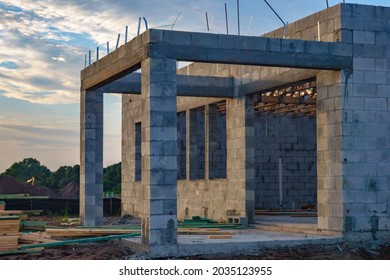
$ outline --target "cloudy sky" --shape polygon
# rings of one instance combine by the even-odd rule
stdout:
[[[225,33],[224,3],[227,3],[229,15],[229,31],[236,35],[237,27],[236,0],[110,0],[0,0],[0,173],[13,163],[27,157],[34,157],[53,170],[62,165],[73,165],[79,163],[79,105],[80,71],[84,66],[84,56],[90,49],[96,58],[96,46],[101,48],[100,58],[105,55],[106,41],[110,42],[111,50],[115,46],[118,33],[122,34],[120,44],[123,44],[125,25],[129,28],[129,40],[136,35],[139,17],[146,17],[150,28],[170,28],[180,13],[173,30],[206,32],[205,11],[209,16],[211,33]],[[241,34],[259,35],[283,25],[262,0],[240,0]],[[120,96],[105,95],[105,136],[104,159],[105,165],[120,162]],[[326,0],[268,0],[287,23],[326,8]],[[389,0],[355,0],[350,2],[385,6],[389,6]],[[330,6],[343,1],[329,0]]]

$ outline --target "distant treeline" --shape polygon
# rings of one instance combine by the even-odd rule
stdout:
[[[11,176],[21,182],[26,182],[34,177],[34,184],[47,187],[53,189],[60,189],[66,186],[69,182],[74,181],[79,183],[80,177],[80,165],[68,166],[62,166],[52,173],[45,165],[41,165],[39,161],[33,158],[26,158],[19,162],[16,162],[3,173],[0,175],[6,175]],[[119,195],[121,188],[121,163],[117,163],[104,168],[103,173],[104,192],[113,192]]]

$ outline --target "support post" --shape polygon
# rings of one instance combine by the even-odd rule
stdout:
[[[80,126],[80,219],[84,221],[84,226],[90,226],[101,225],[103,221],[103,93],[98,91],[86,90],[81,91]]]
[[[255,223],[255,216],[254,212],[255,208],[255,184],[254,177],[255,179],[254,170],[255,163],[254,134],[254,104],[253,96],[245,96],[245,202],[246,214],[249,223]]]
[[[143,60],[141,65],[142,71],[142,95],[143,99],[142,128],[142,186],[145,200],[142,221],[142,243],[149,244],[151,252],[163,246],[165,251],[168,246],[177,244],[177,116],[176,93],[177,89],[176,78],[176,60],[163,58],[150,58]]]

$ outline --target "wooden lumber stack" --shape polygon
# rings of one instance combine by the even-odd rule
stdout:
[[[178,228],[177,231],[178,234],[184,234],[203,235],[233,235],[236,233],[233,231],[221,231],[221,229],[219,228]]]
[[[118,235],[134,233],[140,233],[140,230],[136,229],[112,229],[92,228],[47,228],[45,232],[51,236],[60,237],[88,237],[99,236]]]
[[[58,237],[85,237],[102,236],[122,234],[133,233],[139,233],[142,231],[139,229],[114,229],[110,228],[106,229],[100,228],[46,228],[46,233],[51,236]],[[208,235],[233,235],[236,233],[233,231],[223,231],[219,228],[178,228],[178,234],[185,234]]]
[[[2,251],[15,250],[18,248],[19,228],[19,216],[0,216],[0,252]]]
[[[44,232],[29,232],[31,233],[22,234],[20,235],[19,240],[19,244],[30,244],[45,243],[49,243],[58,241],[59,240],[52,239],[51,236]]]

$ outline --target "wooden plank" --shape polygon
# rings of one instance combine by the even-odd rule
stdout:
[[[21,198],[29,197],[31,195],[27,194],[0,194],[0,199],[6,199]]]
[[[21,221],[21,229],[24,230],[34,230],[45,231],[47,224],[47,222],[37,221]]]
[[[232,238],[232,235],[210,235],[209,234],[208,239],[228,239]]]
[[[0,208],[0,216],[3,215],[21,215],[25,214],[30,215],[39,215],[44,211],[42,210],[1,210]]]
[[[85,236],[96,236],[113,235],[120,234],[139,233],[141,229],[93,229],[89,228],[85,229],[79,228],[47,228],[45,232],[51,235],[51,236],[55,236],[59,237],[60,236],[64,237]]]
[[[1,196],[0,194],[0,199],[8,199],[6,200],[15,199],[29,199],[27,200],[34,199],[49,199],[49,196],[31,196],[28,194],[2,194]]]
[[[19,249],[23,249],[21,250],[27,249],[45,247],[61,246],[66,245],[95,242],[112,240],[113,239],[126,238],[130,238],[140,236],[140,233],[132,233],[134,234],[129,234],[113,235],[101,237],[87,238],[70,240],[55,242],[49,243],[35,244],[23,245],[19,246]]]
[[[178,234],[187,234],[210,235],[233,235],[236,233],[232,231],[206,231],[208,230],[200,231],[189,231],[179,230],[178,228]]]
[[[19,243],[26,243],[30,244],[41,243],[46,243],[58,241],[60,240],[55,240],[51,238],[51,236],[43,232],[38,232],[40,233],[35,233],[21,234],[19,238]]]
[[[18,247],[18,241],[19,235],[8,235],[4,236],[0,236],[0,253],[1,251],[16,250]]]
[[[19,216],[15,215],[10,215],[12,216],[0,216],[0,221],[5,220],[19,220]]]

